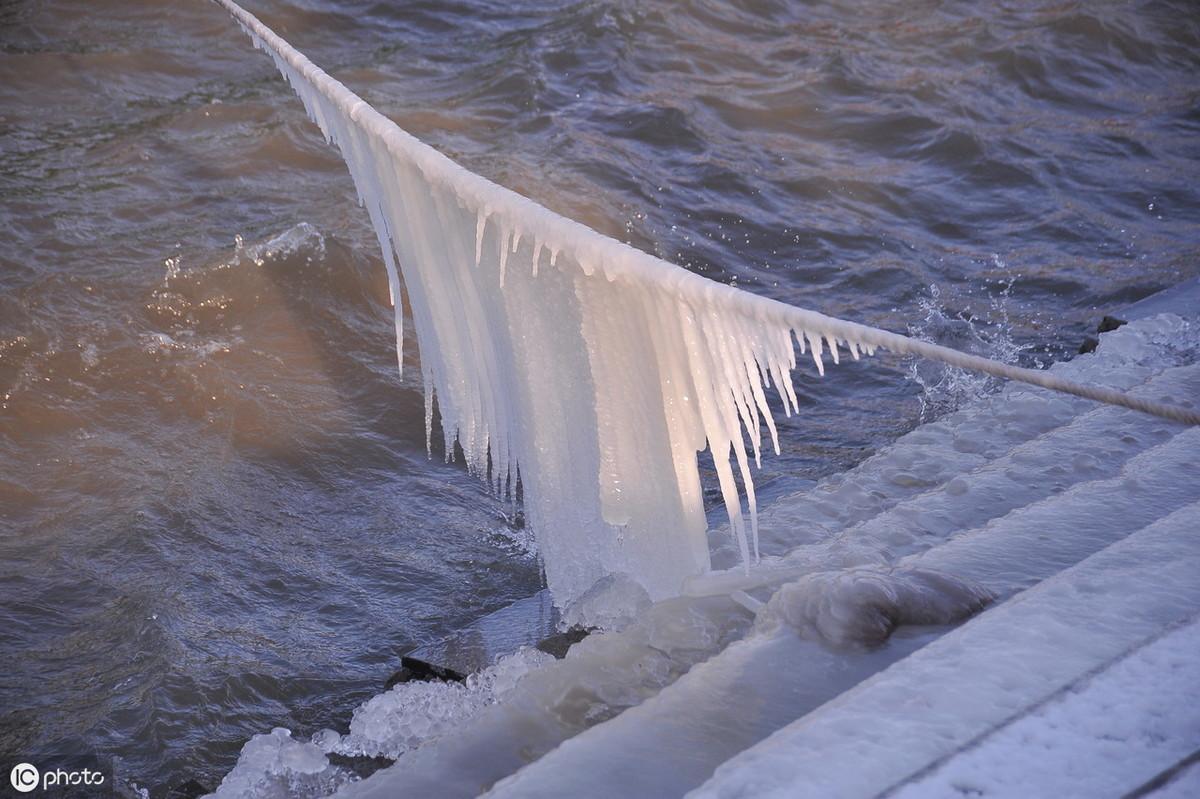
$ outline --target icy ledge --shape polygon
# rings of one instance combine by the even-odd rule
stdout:
[[[619,578],[605,581],[574,607],[586,623],[607,627],[573,646],[562,661],[529,660],[528,651],[490,666],[492,656],[540,639],[500,635],[515,621],[508,615],[465,638],[515,641],[469,662],[484,670],[470,685],[401,686],[360,707],[347,735],[324,731],[304,741],[280,733],[258,736],[248,744],[229,787],[253,785],[251,796],[321,797],[340,786],[339,796],[387,798],[412,795],[521,797],[658,797],[683,795],[711,778],[715,768],[837,697],[916,651],[949,631],[943,625],[975,612],[988,596],[1012,597],[1130,535],[1170,515],[1200,508],[1200,433],[1116,408],[1097,408],[1057,395],[1009,390],[986,398],[908,434],[865,463],[776,506],[791,523],[790,552],[743,575],[739,569],[711,578],[724,589],[709,596],[681,596],[645,607],[645,593]],[[1098,351],[1054,368],[1160,399],[1195,397],[1200,389],[1195,326],[1169,312],[1106,334]],[[1103,592],[1090,599],[1116,608],[1075,616],[1085,597],[1064,605],[1056,623],[1089,625],[1105,614],[1112,639],[1082,656],[1101,669],[1128,645],[1150,637],[1150,625],[1124,626],[1118,617],[1139,593],[1130,586],[1116,602]],[[358,783],[321,754],[402,753],[396,764]],[[994,617],[1008,618],[1010,605],[1000,604],[966,624],[989,632],[969,640],[1000,663],[1007,657]],[[1044,584],[1017,601],[1042,603],[1024,621],[1058,614]],[[464,651],[454,642],[422,654],[461,668]],[[543,598],[527,604],[534,631],[545,629],[550,611]],[[972,711],[954,740],[977,740],[979,717]],[[1040,689],[1005,697],[1035,710],[1044,695]],[[991,702],[994,679],[981,673],[978,704]],[[865,727],[867,738],[905,720],[886,717]],[[739,587],[768,602],[753,612],[754,599],[730,597]],[[641,610],[623,619],[613,612],[627,604]],[[1073,671],[1086,675],[1089,666],[1075,658]],[[928,702],[921,693],[911,694],[917,708]],[[1091,586],[1067,571],[1073,585]]]
[[[1111,794],[1116,786],[1128,788],[1148,783],[1192,754],[1200,739],[1200,703],[1185,700],[1200,682],[1200,622],[1193,622],[1168,633],[1035,710],[983,739],[978,745],[941,764],[895,793],[895,799],[957,799],[965,794],[990,797],[1071,796],[1102,796]]]
[[[933,643],[783,729],[722,765],[705,785],[687,795],[696,799],[815,796],[832,798],[876,796],[895,789],[938,762],[951,761],[962,750],[1022,716],[1101,666],[1137,649],[1172,625],[1190,622],[1200,613],[1200,539],[1194,533],[1200,505],[1192,503],[1026,592]]]
[[[231,0],[217,0],[274,60],[328,140],[338,145],[379,239],[394,301],[400,297],[400,273],[408,292],[422,357],[428,431],[436,395],[449,454],[459,442],[468,466],[502,492],[512,491],[519,477],[554,601],[564,607],[605,575],[628,574],[656,600],[676,594],[685,578],[709,570],[709,554],[696,454],[710,447],[741,561],[748,565],[757,549],[757,509],[749,458],[760,459],[763,426],[779,449],[767,392],[773,386],[787,415],[799,409],[791,380],[798,346],[822,372],[826,355],[838,363],[841,347],[856,359],[881,347],[1194,422],[1200,415],[1105,389],[1083,386],[1046,373],[1018,368],[787,305],[715,283],[602,235],[464,169],[412,137],[324,72]],[[403,332],[400,302],[394,302],[398,350]]]

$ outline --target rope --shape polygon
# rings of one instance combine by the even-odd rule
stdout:
[[[790,306],[784,306],[790,309],[788,316],[794,317],[796,326],[822,326],[842,338],[852,338],[878,346],[900,354],[911,354],[942,362],[954,366],[1085,398],[1102,403],[1130,409],[1188,425],[1200,425],[1200,412],[1189,408],[1152,401],[1113,389],[1079,383],[1059,377],[1047,371],[1025,368],[966,353],[947,347],[855,323],[837,319]]]

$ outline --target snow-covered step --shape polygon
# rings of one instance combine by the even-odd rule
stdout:
[[[970,408],[916,429],[850,471],[823,478],[811,489],[781,498],[759,513],[760,548],[763,555],[780,555],[798,544],[820,541],[850,526],[866,520],[915,495],[944,484],[956,476],[1000,455],[1022,442],[1065,424],[1087,408],[1087,403],[1062,395],[1013,389]],[[726,529],[717,529],[710,536],[714,568],[727,568],[739,562]]]
[[[1042,579],[1078,562],[1082,557],[1179,508],[1194,505],[1200,497],[1200,428],[1188,428],[1164,443],[1146,450],[1126,463],[1117,477],[1078,484],[1062,493],[1017,510],[982,527],[957,536],[935,548],[901,560],[901,564],[913,565],[966,577],[1002,594],[1032,586]]]
[[[872,797],[891,790],[986,735],[1037,708],[1048,699],[1173,626],[1188,622],[1200,612],[1200,536],[1196,535],[1200,504],[1193,503],[987,612],[786,727],[722,765],[708,782],[689,796],[711,798],[820,796],[825,797]]]
[[[971,473],[938,490],[927,492],[816,544],[802,546],[746,575],[736,569],[690,581],[689,590],[696,595],[779,584],[815,570],[895,563],[898,556],[917,557],[928,550],[927,567],[984,581],[998,590],[1010,592],[1024,588],[1180,506],[1200,498],[1200,480],[1187,480],[1185,475],[1200,474],[1200,428],[1187,428],[1151,419],[1146,425],[1131,424],[1125,432],[1110,426],[1106,411],[1090,414]],[[1080,452],[1074,462],[1062,465],[1060,492],[1043,470],[1055,471],[1054,455],[1070,454],[1074,435],[1097,436],[1094,453]],[[1163,376],[1178,388],[1193,389],[1200,367],[1190,365]],[[1047,542],[1056,546],[1013,546],[1016,538],[1040,540],[1056,529],[1061,531]],[[1020,553],[1037,551],[1050,560],[1036,563],[1020,558]],[[1009,570],[1002,576],[1025,575],[1021,581],[991,579],[1000,567]],[[985,522],[972,531],[970,521]]]
[[[1200,750],[1179,764],[1177,769],[1173,769],[1162,775],[1162,780],[1155,780],[1140,791],[1129,794],[1127,799],[1194,799],[1200,795]]]
[[[653,698],[577,736],[493,789],[493,797],[594,796],[613,790],[628,798],[679,795],[701,783],[718,764],[938,636],[942,630],[909,633],[869,652],[832,651],[785,630],[750,636],[696,667]],[[1200,430],[1186,430],[1129,461],[1120,477],[1081,484],[901,562],[903,569],[952,575],[980,583],[1000,595],[1010,595],[1085,558],[1184,505],[1200,501],[1200,481],[1179,480],[1181,474],[1200,473]],[[875,596],[857,588],[887,578],[874,569],[824,573],[822,584],[804,581],[782,589],[821,609],[813,624],[827,630],[847,630],[829,635],[852,640],[856,624],[869,623]],[[612,771],[602,783],[578,778],[606,767]]]
[[[848,472],[826,477],[812,488],[781,498],[760,512],[761,549],[764,555],[780,555],[796,546],[821,541],[856,524],[860,524],[920,494],[949,488],[954,480],[1027,444],[1037,450],[1063,426],[1071,425],[1078,417],[1093,417],[1099,409],[1093,402],[1011,384],[996,395],[981,399],[933,423],[922,425]],[[1183,319],[1171,313],[1138,320],[1105,335],[1098,351],[1050,367],[1053,372],[1072,379],[1132,391],[1145,397],[1191,405],[1196,393],[1169,380],[1153,386],[1160,371],[1193,361],[1197,332]],[[714,568],[728,568],[738,562],[728,531],[719,528],[710,534]],[[1115,416],[1102,416],[1099,423],[1138,416],[1116,412]],[[1134,426],[1147,427],[1145,422],[1131,421]],[[1164,424],[1150,419],[1149,426]]]
[[[1200,702],[1194,701],[1200,681],[1200,620],[1168,632],[1058,695],[1036,709],[993,732],[909,782],[894,794],[894,799],[960,799],[964,795],[1001,799],[1022,799],[1033,796],[1122,796],[1135,792],[1200,749]]]
[[[943,486],[908,499],[842,534],[847,538],[879,540],[892,554],[899,555],[931,546],[959,532],[974,528],[1078,484],[1116,475],[1128,460],[1146,449],[1161,444],[1180,432],[1179,426],[1127,410],[1100,405],[1073,419],[1070,423],[1020,445],[1003,455],[949,481]],[[1155,399],[1172,396],[1200,396],[1200,364],[1168,369],[1131,393]]]

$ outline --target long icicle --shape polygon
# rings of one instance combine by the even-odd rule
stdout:
[[[214,0],[228,10],[289,81],[326,137],[339,147],[379,236],[386,262],[401,270],[410,297],[429,403],[436,394],[449,451],[459,441],[470,469],[504,487],[519,470],[531,525],[537,534],[551,589],[562,605],[607,573],[626,571],[656,598],[676,592],[683,577],[708,569],[706,527],[695,452],[711,448],[740,551],[750,552],[736,479],[740,476],[756,531],[746,436],[758,456],[763,418],[774,440],[773,422],[760,398],[770,375],[788,413],[799,410],[790,378],[796,360],[792,342],[811,355],[821,373],[825,346],[836,364],[841,345],[855,357],[882,348],[1192,424],[1200,424],[1200,413],[1100,387],[1077,384],[1047,372],[1018,367],[782,303],[712,281],[595,232],[469,171],[399,128],[231,0]],[[543,247],[549,251],[548,268],[537,269]]]

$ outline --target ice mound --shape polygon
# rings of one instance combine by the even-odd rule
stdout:
[[[503,698],[530,672],[554,660],[552,656],[535,649],[523,648],[510,656],[502,658],[493,666],[469,677],[462,683],[434,681],[401,683],[389,691],[371,699],[354,712],[349,733],[335,742],[330,735],[325,741],[332,751],[347,755],[383,756],[394,759],[406,752],[461,729],[486,707]]]
[[[639,583],[628,575],[622,573],[605,576],[598,581],[563,612],[562,624],[563,628],[579,627],[587,629],[621,630],[652,604],[649,595]]]
[[[404,755],[395,765],[341,791],[340,797],[384,799],[400,796],[476,797],[486,791],[498,781],[552,751],[585,730],[615,718],[648,699],[745,634],[752,624],[752,615],[727,597],[706,597],[698,600],[670,599],[652,606],[621,630],[594,633],[570,648],[565,658],[530,673],[498,701],[483,708],[461,728]]]
[[[524,648],[461,682],[404,682],[386,693],[375,696],[356,710],[346,736],[329,729],[318,731],[309,742],[296,740],[286,728],[276,728],[269,734],[255,735],[243,748],[236,765],[211,796],[215,799],[307,799],[328,796],[347,784],[359,780],[356,774],[330,762],[328,755],[383,757],[393,759],[443,737],[464,732],[482,711],[513,691],[523,678],[555,658],[538,650]]]
[[[780,588],[760,611],[757,624],[768,629],[785,623],[803,637],[836,649],[878,646],[901,624],[938,625],[958,622],[979,611],[994,598],[988,590],[948,574],[922,569],[859,568],[849,570],[812,573]]]
[[[253,736],[243,747],[237,765],[222,781],[217,790],[209,796],[219,799],[303,799],[328,796],[352,778],[347,772],[331,767],[324,751],[315,744],[296,741],[286,728],[275,728],[271,733]]]

